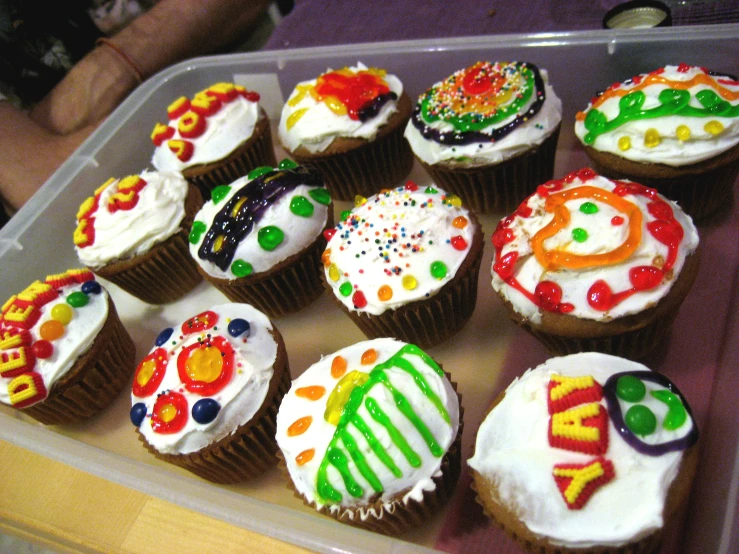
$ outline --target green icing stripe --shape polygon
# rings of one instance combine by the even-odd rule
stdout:
[[[384,465],[397,477],[401,477],[402,473],[386,450],[376,437],[370,428],[362,418],[355,414],[351,421],[351,422],[359,431],[364,437],[371,449]]]
[[[347,451],[360,472],[365,478],[373,489],[380,494],[384,489],[382,484],[372,469],[367,463],[365,458],[351,434],[350,434],[346,428],[341,432],[341,439]]]
[[[404,436],[398,430],[392,422],[387,414],[384,412],[375,399],[367,397],[365,405],[372,418],[386,429],[393,443],[401,452],[408,462],[413,467],[420,467],[421,463],[421,459],[418,455],[408,443]]]

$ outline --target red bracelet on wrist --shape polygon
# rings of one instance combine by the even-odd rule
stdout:
[[[124,61],[124,63],[135,76],[140,85],[144,80],[143,75],[141,71],[133,60],[119,47],[109,39],[105,37],[101,37],[96,40],[96,46],[104,45],[107,46],[118,55],[118,57]]]

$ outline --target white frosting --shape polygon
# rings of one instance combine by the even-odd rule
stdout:
[[[108,292],[101,288],[101,292],[87,294],[88,302],[85,306],[72,308],[73,314],[71,321],[65,326],[63,335],[57,339],[50,341],[53,347],[53,353],[49,358],[35,358],[34,371],[42,377],[46,390],[51,392],[52,386],[69,371],[79,357],[89,350],[106,321],[108,316]],[[46,322],[52,320],[51,311],[56,305],[63,304],[67,305],[66,298],[72,293],[81,291],[82,284],[73,284],[59,288],[61,295],[38,308],[41,316],[30,330],[31,345],[41,339],[40,328]],[[8,387],[14,377],[0,378],[0,402],[11,405]],[[18,353],[18,347],[2,351],[3,354],[15,358]]]
[[[140,176],[147,184],[138,192],[138,201],[132,209],[120,209],[111,213],[109,209],[109,199],[118,192],[119,180],[115,180],[100,193],[97,210],[94,215],[94,243],[82,248],[75,246],[78,257],[83,264],[92,268],[99,268],[111,262],[127,259],[146,253],[155,245],[164,241],[177,232],[185,215],[185,202],[188,192],[188,184],[179,172],[160,172],[143,171]]]
[[[405,135],[415,155],[425,163],[431,165],[443,162],[456,162],[465,167],[472,167],[496,164],[531,150],[535,146],[542,144],[555,130],[562,120],[562,103],[548,82],[546,70],[540,70],[545,86],[546,98],[538,113],[520,125],[510,133],[497,141],[477,142],[455,146],[442,144],[430,138],[424,138],[419,130],[414,125],[412,119],[407,125]],[[440,119],[429,124],[429,126],[442,132],[451,132],[455,130],[452,124]],[[504,120],[479,131],[490,135],[494,128],[502,127],[515,118],[515,114]],[[532,96],[531,102],[520,111],[525,112],[536,97]],[[436,83],[435,87],[442,83]]]
[[[456,273],[469,253],[476,227],[471,220],[469,211],[460,205],[459,199],[434,186],[435,192],[426,192],[424,186],[412,191],[403,186],[370,197],[363,205],[353,208],[351,217],[338,224],[334,235],[327,245],[328,255],[324,255],[326,279],[338,299],[349,309],[375,315],[436,294]],[[435,262],[443,262],[447,269],[446,276],[439,278],[432,276],[431,268]],[[363,294],[367,302],[365,307],[355,307],[354,295],[357,290]],[[391,287],[392,297],[386,300],[380,300],[381,287]],[[458,250],[450,242],[456,236],[464,240],[464,249]],[[351,294],[343,295],[340,288],[348,282],[353,287]],[[463,228],[453,226],[454,219],[462,217],[466,222]],[[404,279],[415,279],[415,288],[404,286]]]
[[[526,290],[533,293],[538,283],[546,280],[555,283],[562,288],[562,303],[572,304],[574,309],[567,314],[577,317],[604,321],[639,312],[655,304],[668,293],[683,266],[686,256],[694,252],[698,245],[698,233],[690,218],[673,202],[659,196],[671,208],[675,218],[682,228],[685,235],[679,245],[671,277],[667,275],[656,287],[635,293],[607,311],[596,310],[588,303],[588,290],[597,281],[604,280],[615,294],[633,288],[629,275],[629,269],[639,266],[651,266],[660,258],[665,261],[669,251],[668,246],[656,239],[646,227],[657,218],[648,212],[649,199],[643,195],[627,194],[623,198],[639,207],[642,214],[641,241],[635,251],[626,259],[613,265],[591,265],[582,269],[561,268],[547,271],[535,257],[531,243],[533,237],[553,220],[553,213],[544,210],[546,198],[535,193],[522,204],[532,209],[532,215],[525,219],[518,212],[506,220],[515,237],[512,242],[505,244],[493,263],[513,252],[518,252],[518,259],[513,276]],[[629,231],[629,219],[606,202],[587,197],[564,202],[572,218],[568,224],[542,243],[547,251],[558,250],[578,255],[607,254],[624,244]],[[513,305],[515,311],[534,323],[540,323],[542,312],[536,304],[501,278],[493,268],[492,275],[492,286],[502,297]],[[584,181],[577,177],[566,183],[563,179],[565,191],[586,185],[613,192],[617,184],[599,175],[591,179]],[[584,214],[579,207],[586,202],[594,203],[599,210],[594,214]],[[574,229],[584,229],[588,238],[581,243],[573,239]],[[618,225],[611,224],[614,216],[623,217],[623,223]]]
[[[326,225],[328,214],[328,206],[317,202],[310,196],[309,192],[318,188],[306,185],[300,185],[292,191],[285,194],[269,208],[239,244],[235,252],[232,262],[226,270],[222,270],[215,264],[198,256],[198,251],[207,233],[202,234],[196,244],[190,243],[190,252],[195,261],[210,275],[217,278],[232,280],[238,278],[231,269],[234,260],[243,260],[252,265],[254,273],[260,273],[268,270],[289,257],[303,250],[315,241]],[[229,193],[217,203],[212,200],[206,202],[195,218],[195,222],[202,222],[209,230],[215,217],[235,193],[251,181],[246,177],[242,177],[231,183]],[[279,227],[284,233],[284,239],[278,247],[270,251],[264,249],[259,245],[258,238],[259,229],[269,226]],[[304,198],[313,205],[314,209],[310,217],[299,216],[292,213],[290,206],[293,199],[300,196]]]
[[[312,153],[325,151],[335,138],[359,138],[369,140],[374,139],[380,127],[384,125],[397,110],[397,101],[389,100],[382,106],[377,115],[364,122],[352,119],[348,114],[340,115],[331,110],[325,102],[315,100],[309,93],[304,94],[301,100],[291,105],[300,94],[299,87],[315,86],[317,79],[299,83],[283,108],[278,129],[280,142],[290,153],[302,146]],[[403,92],[402,82],[394,75],[386,74],[383,78],[390,90],[400,98]],[[306,110],[290,129],[287,128],[288,117],[300,110]],[[349,68],[354,74],[369,69],[363,64],[358,62],[357,65]]]
[[[613,154],[636,162],[659,163],[679,167],[709,159],[739,144],[739,116],[725,117],[712,115],[708,117],[691,117],[684,115],[673,115],[644,119],[633,119],[609,131],[597,136],[592,144],[585,143],[585,137],[589,131],[585,128],[584,119],[579,113],[575,126],[575,133],[581,141],[599,151]],[[727,77],[707,76],[701,68],[691,67],[685,71],[679,71],[677,66],[666,66],[657,79],[666,79],[672,82],[686,82],[704,75],[727,93],[724,99],[736,110],[739,105],[739,83]],[[662,105],[658,97],[661,92],[675,86],[668,83],[654,82],[642,88],[649,78],[647,73],[634,78],[640,83],[628,82],[620,83],[615,90],[631,91],[641,89],[646,96],[642,109],[647,110]],[[619,103],[624,96],[614,95],[610,87],[605,93],[606,101],[597,101],[597,108],[610,122],[620,114]],[[716,91],[710,85],[698,82],[686,89],[690,94],[689,106],[705,110],[695,96],[702,91]],[[648,131],[659,133],[659,143],[655,145],[648,141],[651,147],[644,143]],[[711,126],[723,129],[717,134],[710,132]],[[627,141],[630,147],[624,150],[619,146]],[[585,111],[586,116],[593,108],[592,102]]]
[[[240,426],[248,422],[264,403],[269,387],[277,354],[277,344],[271,334],[272,324],[264,314],[247,304],[230,303],[209,308],[219,316],[215,327],[204,331],[183,335],[180,325],[176,326],[170,338],[161,346],[169,353],[166,373],[161,383],[152,394],[142,398],[132,395],[132,404],[142,403],[146,405],[147,415],[138,428],[148,443],[162,453],[171,454],[185,454],[197,451],[231,434]],[[178,374],[177,360],[183,349],[204,339],[206,335],[225,338],[234,350],[233,373],[230,381],[219,391],[212,396],[197,394],[186,389]],[[168,434],[154,432],[151,423],[151,415],[158,394],[168,390],[177,391],[187,399],[187,422],[179,432]],[[221,407],[216,418],[209,423],[197,423],[190,413],[195,403],[204,398],[213,398]],[[250,326],[248,337],[245,341],[243,336],[233,337],[228,330],[228,322],[238,318],[246,320]],[[159,347],[155,346],[149,353],[153,352]]]
[[[170,121],[170,125],[174,130],[174,135],[168,140],[185,140],[191,142],[194,147],[192,157],[184,162],[177,158],[176,154],[171,151],[166,140],[155,149],[152,160],[152,166],[161,171],[181,171],[192,166],[219,161],[227,156],[252,136],[259,117],[259,105],[239,95],[233,100],[223,103],[222,107],[214,114],[206,117],[206,128],[203,134],[196,138],[182,138],[178,130],[178,120]]]
[[[649,369],[640,364],[612,356],[593,352],[549,359],[546,363],[528,371],[509,386],[503,399],[484,420],[478,431],[474,456],[467,462],[475,471],[495,485],[502,503],[534,533],[546,537],[555,544],[570,548],[615,547],[641,538],[662,527],[664,504],[669,487],[679,470],[683,451],[675,451],[657,456],[643,455],[625,442],[610,419],[608,426],[608,449],[603,457],[613,463],[615,478],[597,489],[581,509],[568,509],[552,475],[554,464],[584,464],[594,460],[594,456],[549,446],[548,438],[549,414],[547,404],[547,386],[552,374],[576,377],[590,375],[603,386],[610,375],[625,371],[644,371]],[[649,405],[659,422],[663,421],[666,411],[664,403],[656,402]],[[669,438],[673,439],[686,435],[695,424],[689,417],[687,423]]]
[[[331,373],[332,362],[337,355],[343,357],[347,363],[346,375],[356,370],[367,373],[399,352],[406,344],[393,339],[383,338],[355,344],[323,358],[309,368],[293,382],[290,390],[283,400],[278,413],[276,437],[296,489],[309,501],[321,506],[332,503],[321,500],[317,492],[318,472],[327,449],[337,430],[337,426],[326,421],[327,402],[342,377],[334,378]],[[418,467],[413,467],[393,442],[387,430],[369,414],[364,400],[356,413],[367,424],[403,475],[396,477],[371,449],[366,440],[353,424],[346,427],[366,461],[382,484],[381,500],[388,501],[396,494],[406,491],[402,500],[406,502],[411,498],[421,499],[424,490],[434,490],[433,476],[440,474],[441,457],[434,456],[421,435],[412,424],[398,409],[388,388],[379,382],[368,390],[365,397],[373,398],[422,461]],[[449,415],[448,423],[407,372],[395,366],[385,371],[393,387],[408,399],[410,405],[427,427],[445,453],[456,437],[459,424],[459,408],[458,397],[448,380],[441,376],[418,355],[404,352],[401,357],[411,364],[422,375]],[[343,441],[339,440],[337,446],[347,454],[349,472],[364,490],[360,497],[354,497],[348,491],[338,471],[330,463],[327,473],[329,483],[342,494],[340,502],[333,503],[333,507],[365,505],[376,492],[362,475],[346,449]],[[296,391],[302,387],[324,386],[325,392],[317,401],[297,396]],[[312,417],[312,422],[304,433],[288,437],[287,430],[297,420],[307,416]],[[296,456],[309,449],[316,449],[312,459],[303,465],[297,465]],[[362,354],[373,348],[377,354],[376,361],[368,365],[361,365]],[[361,518],[368,517],[370,511],[360,511]]]

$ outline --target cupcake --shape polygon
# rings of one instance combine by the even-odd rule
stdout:
[[[278,412],[276,438],[295,493],[307,505],[341,522],[385,534],[395,534],[417,525],[438,511],[451,494],[459,476],[462,411],[455,387],[433,359],[416,346],[385,338],[354,344],[320,360],[294,381]]]
[[[562,111],[561,102],[547,81],[547,73],[529,62],[486,62],[482,61],[457,72],[431,87],[419,97],[405,133],[415,156],[437,184],[460,197],[473,209],[480,213],[512,210],[542,182],[552,178]]]
[[[75,248],[79,260],[98,275],[114,283],[131,294],[148,303],[161,304],[177,300],[196,286],[202,278],[189,254],[188,235],[195,214],[202,205],[202,198],[196,187],[189,185],[179,172],[161,172],[145,171],[138,175],[133,175],[120,179],[110,179],[82,204],[77,215],[77,227],[74,233]]]
[[[322,176],[316,170],[297,166],[289,160],[284,160],[278,168],[264,167],[255,169],[247,176],[213,190],[212,197],[196,215],[190,235],[190,252],[203,276],[232,301],[250,303],[270,316],[275,317],[298,311],[316,299],[323,290],[320,261],[326,242],[322,232],[332,226],[333,218],[331,197],[323,186]]]
[[[661,194],[675,201],[696,220],[704,219],[732,203],[734,183],[739,172],[739,81],[734,77],[712,72],[704,68],[681,64],[661,68],[612,85],[592,99],[585,111],[576,115],[575,132],[598,171],[612,178],[627,178],[657,189]]]
[[[275,420],[279,405],[290,384],[288,361],[283,339],[266,315],[248,305],[235,303],[216,306],[189,319],[176,328],[166,328],[158,336],[152,349],[136,368],[133,381],[131,418],[144,445],[156,458],[183,468],[209,481],[220,483],[235,483],[252,478],[276,463]]]
[[[667,336],[681,304],[695,279],[698,267],[698,234],[690,218],[674,203],[661,196],[653,189],[628,181],[612,181],[596,174],[591,169],[583,169],[562,179],[546,182],[512,214],[501,221],[492,237],[495,253],[492,269],[492,286],[503,300],[512,319],[533,335],[555,354],[596,351],[632,358],[643,357]]]
[[[256,167],[267,165],[276,165],[269,120],[264,109],[259,106],[259,94],[232,83],[217,83],[198,93],[190,100],[182,95],[168,106],[167,113],[169,120],[167,124],[157,123],[152,131],[151,138],[155,146],[152,163],[158,171],[181,171],[185,178],[199,187],[206,199],[213,188],[243,176]]]
[[[135,347],[131,338],[121,323],[112,300],[88,270],[73,269],[61,274],[50,275],[43,282],[36,281],[4,303],[0,322],[0,401],[45,424],[66,424],[87,420],[111,403],[127,383],[135,366]]]
[[[412,169],[413,156],[402,134],[411,112],[411,102],[398,78],[382,69],[368,68],[359,62],[356,66],[327,72],[312,80],[299,83],[283,108],[279,126],[279,139],[283,147],[298,163],[315,167],[324,175],[326,185],[334,199],[351,200],[357,195],[368,196],[385,187],[394,185],[403,180]]]
[[[485,512],[528,551],[539,554],[658,552],[664,530],[672,526],[687,503],[698,460],[698,431],[687,401],[677,388],[665,377],[640,364],[609,355],[584,353],[550,359],[514,381],[493,405],[478,430],[473,458],[469,459],[475,489]]]
[[[329,234],[330,238],[323,256],[325,279],[340,307],[369,338],[392,337],[426,348],[436,345],[458,332],[471,316],[476,304],[478,272],[483,248],[482,229],[474,214],[463,206],[459,198],[433,186],[421,188],[409,181],[405,186],[388,190],[364,200],[360,198],[352,211],[343,213],[341,222]]]

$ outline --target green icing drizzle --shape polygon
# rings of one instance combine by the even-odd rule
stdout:
[[[313,215],[314,211],[314,207],[312,203],[308,199],[301,195],[296,195],[291,199],[290,208],[292,213],[298,216],[307,218]]]
[[[625,95],[619,101],[619,114],[609,121],[604,113],[596,109],[591,109],[585,117],[584,125],[588,132],[583,139],[586,144],[592,144],[598,136],[612,131],[630,121],[637,120],[652,119],[675,115],[685,117],[720,117],[735,118],[739,116],[739,105],[733,106],[711,90],[705,89],[698,92],[695,97],[701,108],[690,105],[691,96],[688,90],[666,89],[659,92],[658,99],[660,105],[647,109],[642,109],[647,95],[642,91],[635,91]]]
[[[331,202],[331,198],[329,192],[324,188],[314,188],[309,190],[309,195],[317,202],[324,205],[329,205]]]
[[[398,430],[392,422],[389,417],[379,405],[375,399],[371,398],[367,398],[365,405],[373,419],[385,428],[389,435],[393,443],[401,452],[408,462],[413,467],[420,467],[421,463],[421,458],[408,443],[404,436]]]
[[[231,191],[231,185],[221,185],[214,188],[211,192],[211,198],[214,204],[217,204],[222,201],[225,196]]]
[[[388,469],[397,477],[401,477],[402,473],[390,456],[387,451],[378,440],[370,428],[362,418],[355,414],[351,420],[351,422],[360,432],[364,437],[368,444],[375,454]]]
[[[375,473],[369,465],[354,439],[345,427],[341,435],[341,439],[347,451],[357,467],[359,471],[367,480],[372,488],[379,493],[383,491],[383,486]]]
[[[675,430],[684,425],[687,420],[687,413],[679,397],[668,390],[664,389],[660,390],[651,391],[651,395],[658,400],[666,404],[668,408],[668,412],[663,422],[663,427],[668,430]]]
[[[195,221],[192,226],[191,231],[189,235],[189,242],[192,244],[196,244],[199,242],[202,235],[207,229],[205,223],[200,221]]]

